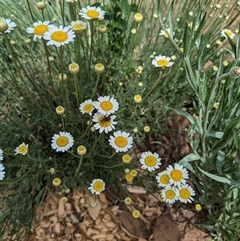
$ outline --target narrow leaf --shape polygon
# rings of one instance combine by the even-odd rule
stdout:
[[[197,155],[193,153],[191,153],[189,154],[183,158],[179,161],[179,164],[184,165],[186,163],[193,161],[200,160],[200,157]]]
[[[232,184],[231,180],[230,180],[227,178],[223,177],[213,174],[207,172],[203,170],[199,167],[197,168],[204,174],[212,179],[217,181],[223,183],[231,185]]]
[[[222,173],[223,162],[225,158],[225,153],[222,151],[218,151],[218,153],[216,163],[216,168],[219,174],[221,175]]]

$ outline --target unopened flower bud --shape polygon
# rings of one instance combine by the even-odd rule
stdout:
[[[105,69],[104,65],[102,63],[98,63],[95,65],[95,69],[96,73],[103,73]]]
[[[69,65],[69,70],[71,74],[77,74],[79,71],[79,65],[77,63],[73,63]]]
[[[65,111],[65,109],[61,106],[57,106],[56,109],[56,113],[59,115],[63,115]]]
[[[141,103],[142,99],[141,95],[135,95],[134,98],[134,102],[137,103]]]
[[[138,23],[142,21],[143,19],[143,18],[142,14],[138,13],[137,12],[134,16],[134,20]]]
[[[99,25],[98,30],[101,34],[104,34],[107,30],[106,26],[104,25]]]
[[[41,1],[43,2],[37,2],[36,4],[38,9],[43,10],[46,6],[45,2]]]
[[[5,32],[8,28],[8,24],[7,23],[4,19],[0,19],[0,32]]]
[[[86,154],[87,150],[85,146],[81,145],[77,148],[77,151],[78,155],[82,156]]]

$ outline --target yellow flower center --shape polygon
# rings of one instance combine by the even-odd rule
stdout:
[[[156,165],[157,163],[157,161],[155,157],[153,156],[147,156],[145,159],[145,164],[150,167],[152,167]]]
[[[100,118],[99,116],[98,123],[101,127],[107,127],[111,125],[111,118],[107,116],[101,116]]]
[[[129,182],[131,182],[132,181],[134,177],[129,173],[127,175],[126,173],[125,179]]]
[[[69,139],[65,136],[61,136],[56,140],[56,144],[61,147],[65,147],[69,142]]]
[[[100,107],[105,111],[108,111],[112,109],[113,108],[113,104],[109,101],[103,101],[100,103]]]
[[[232,32],[230,30],[226,30],[225,33],[227,35],[230,37],[232,36]]]
[[[100,14],[99,13],[98,11],[94,10],[88,10],[86,13],[87,16],[93,19],[96,18],[98,18]]]
[[[130,197],[126,197],[124,201],[126,204],[130,204],[132,200],[131,199]]]
[[[53,181],[53,185],[55,186],[59,186],[61,183],[61,179],[59,178],[54,178]]]
[[[168,175],[166,174],[162,175],[160,178],[160,182],[164,184],[168,184],[169,183],[169,179],[170,179]]]
[[[166,37],[168,39],[170,34],[170,30],[166,30],[168,31],[165,31],[163,35],[165,39]]]
[[[161,59],[157,61],[157,64],[161,67],[167,67],[169,63],[169,61],[165,59]]]
[[[37,26],[34,28],[34,33],[37,35],[43,35],[47,30],[48,32],[48,26],[44,24],[41,24]]]
[[[72,71],[73,70],[77,68],[78,68],[78,64],[70,64],[69,67]]]
[[[181,181],[183,179],[183,175],[182,171],[176,169],[172,171],[171,172],[170,174],[172,178],[174,181]]]
[[[128,143],[127,138],[126,138],[122,136],[119,136],[115,138],[115,144],[119,147],[125,147]]]
[[[93,189],[96,191],[101,191],[103,188],[103,182],[99,181],[96,181],[93,186]]]
[[[67,40],[68,38],[68,34],[65,32],[60,30],[59,31],[55,31],[53,34],[52,32],[51,39],[57,42],[63,42]]]
[[[134,210],[132,213],[132,215],[134,218],[138,218],[140,216],[140,212],[138,210]]]
[[[26,145],[24,145],[20,147],[19,148],[18,152],[21,154],[23,154],[27,152],[28,148]]]
[[[125,163],[129,163],[131,160],[132,159],[130,155],[129,154],[125,154],[124,156],[123,154],[122,161]]]
[[[137,172],[134,168],[134,170],[131,170],[130,173],[133,177],[137,176]]]
[[[86,104],[83,108],[84,112],[88,113],[92,111],[93,109],[93,105],[89,103],[90,104]]]
[[[81,30],[85,29],[85,26],[84,25],[80,23],[77,23],[73,25],[72,28],[74,30]]]
[[[182,188],[179,192],[180,197],[182,197],[184,199],[188,199],[191,195],[190,191],[186,188]]]
[[[172,190],[167,190],[165,193],[165,194],[168,200],[169,199],[174,199],[176,195],[176,193]]]

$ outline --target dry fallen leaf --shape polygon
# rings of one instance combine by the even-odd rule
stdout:
[[[85,199],[86,197],[87,208],[89,215],[93,218],[91,219],[96,220],[98,216],[101,209],[101,205],[97,196],[89,195],[91,194],[86,194]]]
[[[164,215],[160,216],[156,219],[156,220],[153,231],[154,235],[154,241],[180,241],[181,238],[180,233],[175,222],[174,222],[168,217]]]

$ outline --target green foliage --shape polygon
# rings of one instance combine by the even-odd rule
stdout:
[[[125,169],[139,169],[139,174],[132,183],[141,186],[150,192],[155,192],[157,187],[154,173],[141,172],[138,157],[130,150],[133,160],[127,164],[122,162],[123,153],[117,153],[109,144],[109,133],[101,133],[93,129],[92,116],[80,112],[79,105],[88,99],[96,101],[99,96],[111,95],[119,102],[119,109],[116,113],[116,130],[122,130],[130,133],[133,138],[135,146],[141,145],[147,137],[153,135],[159,139],[165,131],[165,125],[171,111],[175,111],[186,116],[191,124],[189,131],[189,142],[194,151],[179,162],[195,174],[193,178],[198,191],[198,201],[207,207],[209,222],[206,226],[220,240],[237,240],[239,224],[239,163],[239,139],[240,135],[239,116],[239,78],[233,79],[235,67],[239,65],[239,36],[236,43],[228,37],[231,48],[225,48],[222,43],[224,39],[219,33],[227,26],[236,29],[234,6],[218,8],[216,4],[211,7],[210,1],[191,1],[186,5],[184,1],[177,2],[167,1],[161,2],[116,0],[112,1],[78,1],[74,4],[63,1],[49,1],[43,10],[38,9],[34,3],[29,1],[21,1],[10,7],[8,1],[1,2],[0,17],[9,18],[18,25],[11,33],[0,35],[0,52],[2,57],[0,61],[1,76],[0,83],[0,102],[3,107],[0,111],[0,141],[4,156],[3,164],[6,170],[6,176],[0,183],[0,192],[4,194],[10,190],[12,195],[6,195],[5,200],[6,205],[0,213],[0,221],[5,224],[0,228],[0,237],[7,231],[13,236],[23,227],[30,227],[36,210],[46,195],[57,189],[66,194],[68,189],[80,188],[84,189],[88,188],[93,179],[100,178],[104,180],[107,190],[120,197],[128,195],[122,184],[126,183],[125,176]],[[77,34],[73,42],[60,47],[46,45],[46,41],[42,39],[32,40],[32,35],[26,33],[26,29],[38,20],[47,21],[55,25],[69,26],[71,22],[80,19],[79,10],[88,5],[100,7],[107,12],[103,21],[89,21],[83,33]],[[51,148],[52,136],[64,130],[72,134],[75,146],[69,151],[60,154]],[[154,57],[161,54],[170,57],[174,63],[171,68],[155,68],[151,62]],[[14,149],[24,142],[29,145],[27,155],[15,155]],[[199,118],[195,118],[181,107],[189,103],[194,105],[194,111]],[[71,74],[68,67],[72,62],[79,65],[79,73]],[[77,155],[78,145],[84,145],[87,150],[86,156]],[[206,70],[204,64],[208,61],[219,67],[217,73],[210,68]],[[138,23],[134,21],[134,15],[137,11],[143,14],[143,21]],[[105,71],[101,73],[94,70],[96,63],[104,64]],[[223,61],[233,54],[235,60],[223,67]],[[64,115],[58,115],[55,110],[57,106],[63,106],[65,110]],[[54,187],[52,183],[54,178],[60,178],[62,182],[60,187]],[[134,95],[141,95],[142,103],[134,103]],[[170,29],[170,33],[159,37],[160,31]],[[99,28],[103,24],[108,30],[104,33],[100,33]],[[150,132],[144,132],[144,126],[150,126]],[[219,108],[213,109],[215,102],[219,102]],[[216,43],[217,39],[222,41],[219,47]],[[215,210],[215,205],[220,205],[220,210]],[[208,20],[213,22],[212,26],[207,25]],[[217,16],[224,15],[225,21]],[[65,73],[68,80],[63,80]]]

